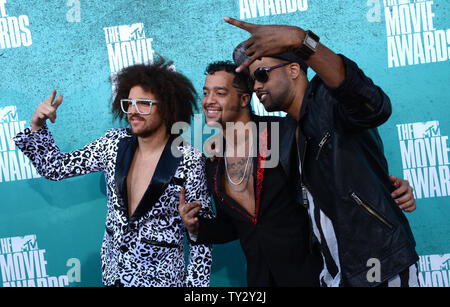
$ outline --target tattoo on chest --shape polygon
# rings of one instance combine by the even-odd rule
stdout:
[[[228,171],[230,176],[233,177],[238,177],[240,178],[244,176],[244,173],[246,169],[246,166],[247,158],[237,159],[239,160],[232,162],[233,163],[228,162]],[[250,170],[251,168],[252,167],[247,168]],[[251,161],[250,164],[249,166],[251,166]]]

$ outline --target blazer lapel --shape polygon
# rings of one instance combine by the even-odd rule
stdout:
[[[118,145],[116,161],[115,169],[115,173],[116,193],[119,199],[119,204],[126,217],[128,214],[128,200],[126,182],[126,178],[135,152],[138,144],[137,139],[133,134],[128,137],[123,138],[119,141]]]

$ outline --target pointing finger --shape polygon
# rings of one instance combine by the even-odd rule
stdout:
[[[180,196],[180,206],[184,206],[185,204],[185,192],[184,187],[181,187]]]
[[[235,19],[227,16],[228,17],[224,17],[224,20],[228,23],[235,26],[247,31],[250,33],[252,33],[255,27],[255,25],[253,24],[238,20]]]

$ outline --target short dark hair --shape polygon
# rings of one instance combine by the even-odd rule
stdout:
[[[230,61],[215,61],[217,62],[210,63],[207,67],[205,71],[205,75],[212,74],[219,71],[224,71],[230,73],[234,75],[233,84],[232,82],[233,87],[237,89],[239,100],[243,94],[250,94],[250,100],[247,106],[248,112],[252,113],[251,103],[250,103],[253,90],[253,80],[247,74],[243,73],[238,73],[234,70],[238,67]]]
[[[164,58],[160,58],[149,64],[139,64],[127,67],[123,69],[116,75],[112,79],[116,87],[116,91],[112,106],[112,112],[115,119],[119,118],[121,120],[126,117],[120,106],[120,100],[128,97],[131,88],[138,85],[142,87],[143,89],[152,93],[160,103],[158,105],[158,109],[165,122],[169,134],[173,123],[181,121],[190,122],[195,110],[199,110],[196,102],[198,97],[197,93],[193,85],[189,79],[180,73],[176,72],[171,61],[167,62]]]
[[[247,75],[243,73],[238,73],[234,70],[238,67],[230,61],[215,61],[217,62],[210,63],[207,67],[205,71],[206,75],[210,74],[214,74],[216,72],[221,71],[225,71],[234,75],[233,83],[233,87],[237,89],[240,94],[246,93],[252,95],[253,91],[253,80]]]

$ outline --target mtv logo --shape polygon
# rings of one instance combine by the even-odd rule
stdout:
[[[36,235],[27,235],[29,236],[19,237],[12,237],[11,239],[12,251],[13,253],[27,251],[38,250],[37,239]]]
[[[413,132],[414,139],[427,138],[431,137],[440,136],[440,134],[439,121],[427,121],[429,122],[419,123],[414,123],[412,124]]]
[[[143,23],[135,23],[137,24],[117,26],[119,27],[118,28],[120,39],[121,42],[135,40],[141,39],[145,38],[144,25]]]
[[[0,107],[0,123],[7,122],[13,122],[18,121],[17,107],[15,106],[8,106],[4,107]]]
[[[430,262],[430,266],[432,271],[441,270],[450,270],[450,254],[445,254],[443,255],[431,255],[429,256]]]

